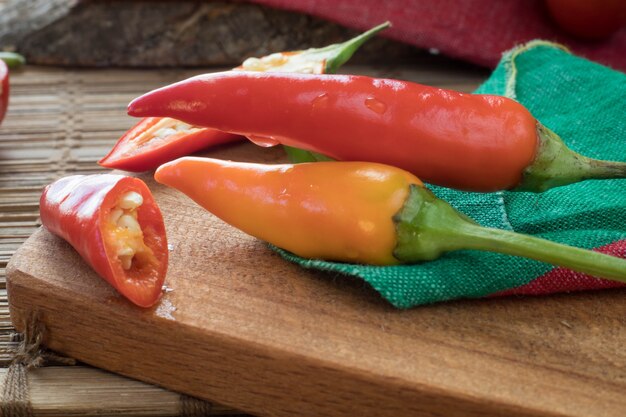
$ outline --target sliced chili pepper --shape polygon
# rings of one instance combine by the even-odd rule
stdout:
[[[151,170],[166,162],[212,146],[243,140],[242,136],[197,126],[192,126],[172,118],[153,117],[144,119],[124,134],[109,153],[98,162],[101,166],[135,172]],[[362,44],[379,32],[391,25],[387,22],[343,43],[330,45],[323,48],[312,48],[308,50],[276,53],[260,58],[248,58],[236,70],[264,72],[291,72],[316,74],[333,73],[350,58]],[[319,158],[305,151],[287,148],[287,153],[292,157],[315,159]]]
[[[626,163],[592,160],[569,150],[558,136],[542,125],[519,102],[500,96],[466,94],[403,81],[346,75],[261,74],[250,72],[224,72],[197,76],[151,92],[134,100],[127,109],[131,116],[165,116],[246,136],[264,144],[284,144],[320,153],[335,159],[379,162],[406,169],[430,183],[465,190],[486,192],[507,189],[537,192],[586,179],[626,177]]]
[[[0,52],[0,123],[4,118],[8,107],[9,95],[9,68],[16,68],[25,63],[24,58],[18,54],[10,52]]]
[[[107,168],[120,169],[133,172],[140,172],[153,169],[164,163],[181,156],[187,155],[208,147],[242,140],[241,136],[209,128],[195,127],[172,118],[148,117],[142,120],[123,135],[109,153],[97,163]]]
[[[112,174],[80,175],[64,177],[45,188],[40,201],[40,214],[43,225],[51,232],[67,241],[96,272],[127,298],[138,306],[149,307],[160,298],[168,263],[168,251],[164,225],[161,213],[148,188],[140,179]]]
[[[154,175],[158,182],[180,190],[217,217],[249,234],[302,257],[379,265],[384,265],[432,260],[449,251],[468,249],[490,251],[529,258],[569,268],[596,276],[626,282],[626,260],[592,251],[572,247],[509,231],[482,227],[432,194],[417,177],[401,169],[380,164],[363,162],[322,162],[291,165],[268,165],[232,162],[206,158],[185,157],[161,166]]]

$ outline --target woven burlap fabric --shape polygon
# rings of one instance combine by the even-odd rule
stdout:
[[[543,42],[535,42],[506,54],[491,76],[475,93],[512,95],[529,109],[538,120],[561,136],[573,150],[594,158],[626,161],[626,75],[571,54],[562,48]],[[626,180],[585,181],[539,194],[516,192],[478,193],[461,192],[440,187],[429,187],[439,196],[484,226],[506,229],[584,248],[596,248],[613,244],[605,251],[625,257],[620,241],[626,238]],[[473,251],[460,251],[447,254],[438,260],[411,265],[378,267],[302,259],[280,250],[284,257],[302,266],[356,276],[365,280],[395,307],[404,308],[451,299],[483,297],[529,284],[554,268],[550,265],[527,259],[492,253]],[[583,276],[576,280],[562,280],[532,293],[556,292],[608,287],[606,281]]]

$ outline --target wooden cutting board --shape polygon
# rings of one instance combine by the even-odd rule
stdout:
[[[92,365],[255,414],[271,416],[585,416],[626,416],[626,292],[619,290],[539,297],[517,297],[444,303],[402,311],[394,309],[364,283],[356,279],[304,270],[281,259],[260,241],[244,235],[197,207],[191,200],[176,191],[157,185],[144,175],[164,213],[171,250],[167,285],[170,289],[156,307],[145,311],[128,303],[94,273],[66,243],[41,228],[15,254],[8,267],[8,288],[12,321],[20,330],[30,313],[38,310],[47,329],[46,346]],[[280,149],[263,150],[246,144],[221,148],[211,156],[241,160],[282,161]]]

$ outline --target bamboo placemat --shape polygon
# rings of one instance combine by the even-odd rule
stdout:
[[[9,317],[6,287],[5,267],[12,254],[40,225],[38,217],[38,202],[42,187],[63,175],[96,173],[102,170],[95,162],[108,152],[119,136],[137,121],[125,115],[126,104],[133,98],[148,90],[203,72],[199,70],[80,70],[28,67],[12,74],[9,113],[0,128],[0,368],[0,383],[4,384],[4,376],[19,343]],[[35,416],[123,415],[136,416],[213,415],[238,413],[215,404],[210,408],[187,397],[86,366],[55,366],[31,370],[29,374],[32,411]],[[445,60],[433,59],[416,68],[374,67],[351,67],[343,72],[404,79],[464,91],[471,91],[485,78],[486,72]]]

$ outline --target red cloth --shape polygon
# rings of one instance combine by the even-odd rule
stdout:
[[[503,52],[518,44],[534,39],[554,41],[568,46],[576,54],[626,72],[626,26],[606,40],[597,42],[579,41],[567,36],[554,25],[550,19],[543,1],[539,0],[369,0],[251,0],[257,3],[273,7],[302,12],[339,23],[347,27],[362,30],[370,28],[387,20],[392,21],[393,27],[384,31],[381,35],[426,49],[434,48],[447,55],[490,67],[496,66]]]
[[[503,296],[516,294],[537,295],[568,291],[590,290],[615,288],[624,287],[626,284],[619,282],[603,279],[596,278],[589,275],[563,268],[557,267],[527,284],[513,289],[503,291],[493,294],[493,296]],[[599,252],[623,258],[626,257],[626,240],[621,240],[605,246],[595,249]]]

